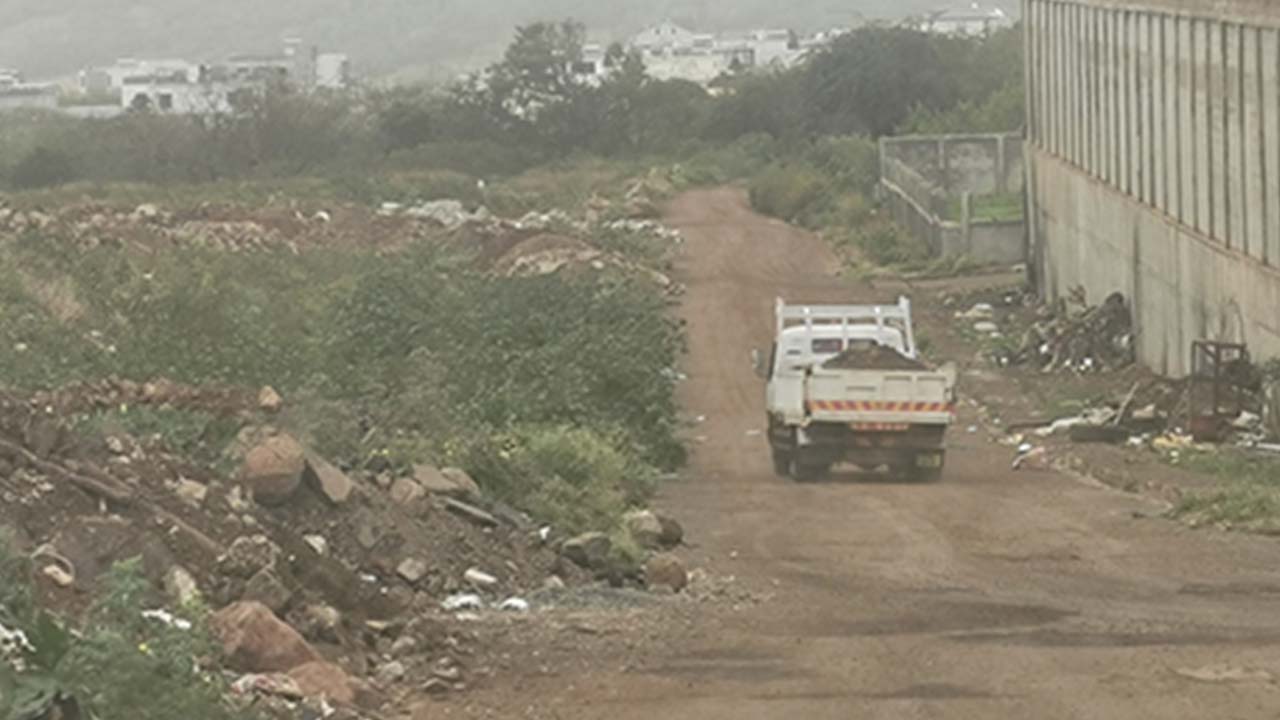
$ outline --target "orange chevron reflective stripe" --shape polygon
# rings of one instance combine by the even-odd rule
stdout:
[[[812,400],[807,403],[809,411],[832,412],[886,412],[953,413],[955,409],[954,404],[943,402],[919,402]]]

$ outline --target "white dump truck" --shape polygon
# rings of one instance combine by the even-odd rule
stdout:
[[[953,365],[935,370],[918,359],[909,300],[903,297],[896,305],[788,305],[780,298],[776,305],[776,336],[770,352],[753,354],[758,373],[767,381],[766,400],[769,441],[776,473],[808,481],[825,475],[836,463],[845,462],[869,471],[885,467],[893,474],[927,481],[940,478],[945,458],[945,434],[954,414],[956,373]]]

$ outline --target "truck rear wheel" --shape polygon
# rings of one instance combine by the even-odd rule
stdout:
[[[926,483],[939,481],[942,477],[945,458],[945,454],[940,452],[920,453],[913,458],[906,475],[913,481]]]
[[[798,482],[811,482],[819,480],[828,474],[831,468],[831,463],[824,459],[816,457],[811,453],[801,450],[794,453],[791,464],[790,473],[793,479]]]
[[[911,480],[922,483],[932,483],[941,480],[944,469],[940,468],[915,468],[910,472],[909,477]]]
[[[776,475],[780,477],[787,477],[791,472],[793,461],[793,452],[774,447],[771,451],[773,467]]]

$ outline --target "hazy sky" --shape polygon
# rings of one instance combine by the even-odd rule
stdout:
[[[234,53],[275,51],[283,34],[295,33],[322,49],[349,53],[359,70],[381,77],[396,73],[422,75],[434,67],[451,72],[488,61],[502,49],[516,23],[570,17],[585,21],[599,39],[622,38],[646,25],[669,17],[698,29],[715,30],[757,27],[779,27],[807,30],[852,24],[860,17],[895,18],[959,4],[935,0],[0,0],[0,67],[18,68],[34,79],[69,75],[87,65],[111,63],[117,57],[180,57],[195,61],[215,59]],[[987,5],[1015,5],[1006,1]]]

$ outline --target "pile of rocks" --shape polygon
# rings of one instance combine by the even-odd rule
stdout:
[[[531,601],[539,590],[601,581],[641,580],[655,590],[682,591],[689,575],[674,550],[684,534],[677,522],[646,510],[627,515],[625,532],[649,555],[640,578],[619,577],[611,537],[598,532],[562,540],[516,511],[486,498],[477,483],[461,469],[419,465],[400,472],[343,468],[327,460],[299,438],[263,423],[288,404],[275,390],[239,391],[194,388],[174,383],[106,381],[0,403],[0,524],[18,529],[20,543],[34,554],[46,595],[72,613],[90,599],[113,561],[141,556],[145,573],[174,609],[197,601],[218,609],[212,625],[243,693],[292,703],[304,699],[367,710],[388,705],[407,692],[452,693],[468,688],[468,625],[489,611],[506,615],[544,609],[547,601]],[[237,463],[232,474],[219,476],[115,429],[88,443],[58,423],[90,409],[145,401],[176,407],[207,403],[249,423],[223,455]]]

